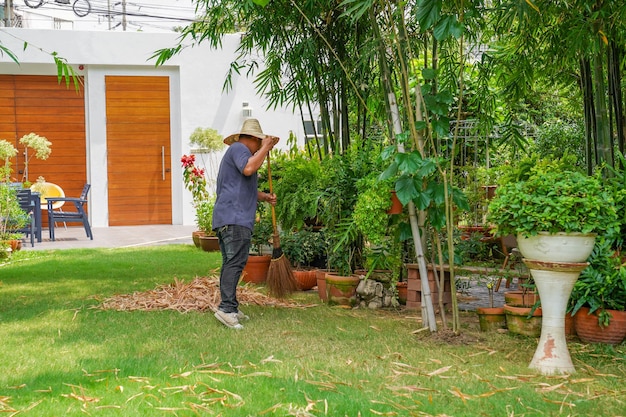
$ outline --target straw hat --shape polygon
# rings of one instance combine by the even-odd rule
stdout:
[[[259,120],[250,118],[244,121],[240,132],[231,135],[225,138],[223,142],[227,145],[230,145],[236,141],[238,141],[240,135],[246,135],[254,137],[263,140],[266,136],[263,132],[260,125]]]

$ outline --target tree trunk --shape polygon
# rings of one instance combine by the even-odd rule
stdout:
[[[583,98],[585,134],[585,153],[587,169],[587,174],[591,175],[593,170],[595,154],[595,142],[594,138],[596,137],[595,130],[595,110],[593,100],[593,93],[591,71],[591,67],[589,61],[586,59],[580,59],[580,87],[582,92]]]
[[[598,152],[597,159],[597,164],[606,163],[610,166],[614,166],[613,161],[612,141],[609,123],[608,110],[606,101],[606,89],[604,77],[602,53],[605,49],[599,39],[599,50],[594,57],[593,80],[594,87],[593,90],[594,94],[596,129],[596,139]]]
[[[621,70],[620,63],[622,58],[621,49],[615,42],[611,41],[609,47],[609,65],[608,69],[609,73],[609,88],[615,124],[615,138],[619,150],[623,155],[625,144],[625,123],[623,109],[623,97],[621,87]]]

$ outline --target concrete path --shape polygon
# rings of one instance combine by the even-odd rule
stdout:
[[[22,250],[38,250],[84,248],[102,248],[143,246],[180,243],[193,244],[191,234],[198,228],[194,225],[189,226],[175,225],[122,226],[101,228],[92,228],[94,239],[90,240],[87,236],[83,227],[67,227],[67,230],[62,225],[55,227],[55,241],[50,241],[48,229],[43,230],[41,243],[35,242],[35,246],[31,247],[29,241],[22,244]]]

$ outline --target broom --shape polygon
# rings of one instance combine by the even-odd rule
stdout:
[[[276,220],[275,207],[271,204],[271,210],[273,230],[273,246],[272,257],[269,268],[267,278],[267,285],[271,296],[278,298],[283,298],[298,289],[297,282],[293,274],[290,262],[284,254],[280,245],[280,243]],[[267,170],[270,194],[273,192],[270,157],[268,152],[267,159]]]

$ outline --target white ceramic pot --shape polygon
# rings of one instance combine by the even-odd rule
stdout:
[[[525,237],[521,234],[517,236],[518,248],[524,258],[532,260],[547,262],[585,262],[593,250],[596,236],[596,234],[570,233],[560,233],[552,234],[545,232],[539,232],[536,236]]]

